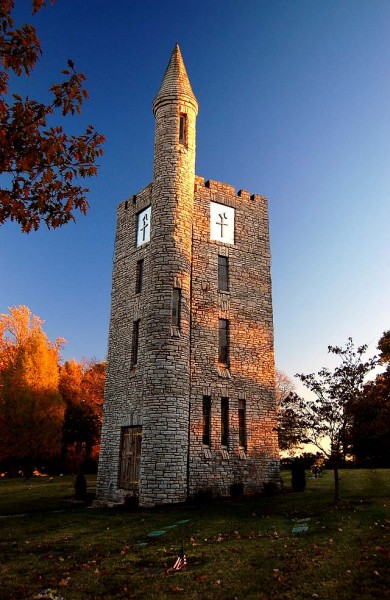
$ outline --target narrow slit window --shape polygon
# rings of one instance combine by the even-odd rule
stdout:
[[[132,347],[131,358],[131,366],[135,366],[136,365],[138,360],[139,342],[139,332],[140,322],[141,321],[137,320],[133,322]]]
[[[227,397],[222,397],[221,400],[221,445],[225,447],[229,446],[228,445],[229,431],[229,401]]]
[[[203,444],[210,446],[211,436],[211,396],[203,396],[203,431],[202,440]]]
[[[179,288],[173,288],[172,303],[172,325],[178,327],[180,326],[181,298],[181,289]]]
[[[229,272],[228,257],[219,255],[218,258],[218,289],[222,291],[229,291]]]
[[[183,145],[187,145],[187,115],[185,114],[180,114],[179,129],[179,143]]]
[[[219,319],[219,344],[218,361],[222,364],[227,366],[229,359],[229,321],[225,319]]]
[[[239,431],[239,447],[240,447],[246,450],[247,443],[246,424],[246,401],[242,399],[238,399],[238,409]]]
[[[141,259],[137,261],[136,270],[136,289],[135,291],[137,295],[141,292],[143,284],[143,275],[144,261],[145,260]]]

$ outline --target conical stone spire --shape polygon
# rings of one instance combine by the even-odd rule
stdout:
[[[181,99],[188,102],[195,107],[196,113],[198,109],[198,103],[191,86],[184,63],[180,49],[177,42],[173,51],[160,88],[153,102],[153,109],[154,115],[160,104],[174,100]]]

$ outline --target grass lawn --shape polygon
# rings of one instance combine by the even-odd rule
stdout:
[[[257,599],[294,600],[318,598],[326,600],[385,599],[389,589],[389,516],[390,470],[341,470],[341,492],[344,499],[336,510],[332,505],[333,476],[327,471],[320,480],[308,479],[305,493],[291,493],[289,472],[283,472],[284,491],[281,495],[240,502],[222,502],[200,507],[172,507],[147,510],[84,508],[72,502],[73,482],[71,478],[34,478],[26,483],[22,480],[0,480],[0,541],[0,599],[61,598],[65,600],[141,598],[149,599],[172,598],[211,600]],[[173,565],[183,540],[188,563],[187,568],[177,573],[163,571]],[[94,479],[88,479],[88,491],[93,493]],[[294,527],[308,530],[293,532]]]

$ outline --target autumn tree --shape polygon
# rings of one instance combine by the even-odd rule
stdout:
[[[60,390],[62,397],[66,404],[63,432],[63,459],[66,467],[73,472],[77,472],[82,464],[97,460],[100,448],[100,436],[105,377],[106,362],[86,361],[79,363],[73,360],[67,362],[61,367],[60,376]]]
[[[10,314],[0,314],[0,462],[5,466],[22,469],[26,474],[32,472],[33,466],[52,459],[60,455],[62,430],[65,407],[58,389],[59,380],[58,369],[59,351],[64,340],[59,338],[54,343],[49,341],[42,329],[43,321],[36,316],[25,306],[9,308]]]
[[[84,365],[83,390],[84,396],[88,400],[94,411],[98,419],[100,426],[102,422],[102,411],[104,395],[104,391],[106,378],[106,362],[99,362],[94,359],[86,361]]]
[[[314,444],[323,454],[329,458],[333,466],[335,487],[335,502],[339,500],[340,496],[339,475],[339,467],[345,441],[353,423],[353,407],[362,400],[366,376],[376,367],[378,361],[375,357],[362,360],[367,350],[367,345],[360,346],[355,349],[352,338],[349,338],[344,348],[337,346],[329,346],[327,351],[340,358],[341,363],[332,371],[324,367],[316,374],[296,374],[302,383],[313,395],[313,399],[294,398],[298,408],[296,414],[304,437],[302,441]]]
[[[97,174],[96,160],[102,155],[103,138],[90,124],[80,136],[66,134],[61,123],[63,117],[80,114],[82,105],[89,96],[84,86],[86,79],[84,75],[76,70],[72,61],[68,59],[67,68],[62,71],[63,81],[50,86],[51,101],[47,104],[28,97],[23,98],[9,87],[18,80],[9,75],[30,76],[42,52],[35,28],[30,23],[17,28],[13,16],[14,0],[0,0],[0,49],[1,57],[0,80],[0,173],[6,176],[0,190],[0,225],[9,220],[17,222],[25,233],[38,229],[42,221],[50,228],[55,228],[75,220],[76,210],[85,215],[89,206],[86,195],[89,190],[80,183],[80,179],[88,178]],[[45,5],[45,0],[32,0],[33,15]],[[57,114],[58,124],[53,123]]]

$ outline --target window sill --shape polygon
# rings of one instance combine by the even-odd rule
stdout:
[[[177,326],[171,325],[171,337],[181,337],[180,328]]]
[[[211,449],[207,447],[205,447],[203,448],[204,456],[206,459],[210,459],[212,458],[211,453]]]
[[[231,379],[232,377],[228,365],[218,364],[217,366],[218,376],[225,379]]]
[[[242,460],[246,460],[247,456],[246,451],[246,449],[242,447],[240,448],[239,449],[239,459]]]
[[[138,251],[146,247],[150,242],[150,240],[146,240],[148,241],[145,241],[138,245],[139,244],[136,244],[135,249]]]

